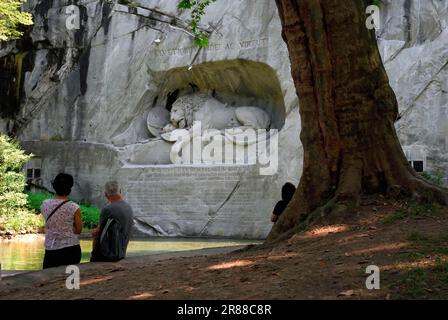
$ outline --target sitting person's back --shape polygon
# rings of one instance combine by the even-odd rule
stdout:
[[[127,240],[126,245],[129,241],[131,236],[133,225],[133,211],[131,207],[127,202],[122,199],[122,200],[117,201],[109,204],[103,208],[100,220],[100,225],[106,222],[110,218],[118,220],[122,227],[123,234],[125,239]]]
[[[41,212],[45,220],[45,253],[43,265],[43,269],[66,265],[80,264],[81,259],[81,249],[79,241],[79,235],[82,230],[82,221],[81,212],[79,206],[68,199],[75,181],[72,176],[64,173],[59,173],[51,183],[56,193],[55,198],[44,201],[41,207]]]
[[[91,262],[105,261],[117,261],[125,258],[128,244],[132,234],[133,224],[133,211],[131,207],[121,196],[118,183],[114,182],[107,182],[106,187],[105,194],[110,203],[102,209],[98,228],[94,230],[92,235],[94,239]]]
[[[282,188],[282,200],[277,203],[274,209],[271,217],[271,221],[275,223],[286,209],[293,197],[296,191],[296,187],[291,183],[286,183]]]

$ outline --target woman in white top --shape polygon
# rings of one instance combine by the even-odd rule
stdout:
[[[68,197],[74,184],[73,176],[62,173],[57,175],[52,184],[56,194],[55,198],[44,201],[41,207],[41,212],[46,222],[45,235],[45,253],[43,265],[43,269],[66,265],[72,265],[79,264],[81,259],[81,250],[79,242],[79,235],[82,230],[81,212],[79,206],[75,203],[69,200]]]

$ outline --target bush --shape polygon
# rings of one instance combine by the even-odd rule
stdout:
[[[25,182],[25,177],[23,171],[24,163],[32,157],[24,153],[16,142],[4,135],[0,134],[0,216],[13,215],[19,208],[23,208],[26,203],[26,195],[24,194]]]
[[[38,233],[43,232],[44,228],[44,221],[41,216],[36,214],[25,209],[19,209],[12,215],[4,216],[0,216],[0,234],[19,234]]]
[[[81,205],[82,219],[84,227],[85,228],[91,229],[95,228],[98,224],[100,215],[100,209],[96,207],[88,205]]]
[[[37,232],[43,225],[42,219],[26,208],[27,198],[24,192],[25,184],[25,177],[23,171],[23,167],[26,161],[30,159],[32,155],[27,155],[14,140],[0,133],[0,234],[11,234]]]
[[[444,175],[442,172],[438,171],[436,172],[425,172],[421,173],[421,176],[430,182],[438,186],[443,186],[444,176]]]
[[[93,229],[98,223],[100,215],[100,209],[96,207],[92,206],[88,204],[82,204],[78,203],[81,209],[82,219],[83,223],[83,227],[89,229]],[[28,208],[37,212],[40,212],[40,208],[42,204],[45,200],[53,198],[52,194],[44,192],[39,193],[28,193],[28,199],[27,204]]]
[[[53,197],[53,195],[49,193],[43,192],[39,192],[41,193],[28,193],[27,196],[27,206],[30,210],[34,210],[38,213],[40,212],[40,208],[42,204],[44,201]]]

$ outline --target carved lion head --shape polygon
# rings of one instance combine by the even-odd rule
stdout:
[[[172,107],[170,116],[170,120],[173,125],[180,129],[189,128],[193,125],[194,113],[201,105],[195,102],[195,97],[189,95],[187,96],[183,96],[176,100]]]
[[[187,118],[188,110],[192,108],[189,104],[181,102],[178,102],[174,103],[171,111],[170,118],[171,123],[177,128],[183,129],[188,127],[189,122]]]
[[[180,97],[175,102],[172,107],[170,115],[170,120],[171,124],[180,129],[190,128],[193,124],[195,111],[197,112],[211,96],[206,93],[200,93],[198,94],[192,94]]]

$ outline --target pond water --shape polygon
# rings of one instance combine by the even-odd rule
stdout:
[[[0,240],[0,261],[2,270],[41,270],[42,264],[44,253],[44,235],[34,235],[21,237],[13,240]],[[129,243],[127,254],[128,257],[168,252],[188,251],[209,248],[236,246],[246,245],[260,243],[259,241],[199,239],[136,239]],[[92,241],[88,239],[86,240],[81,240],[82,256],[82,263],[89,261],[92,248]]]

